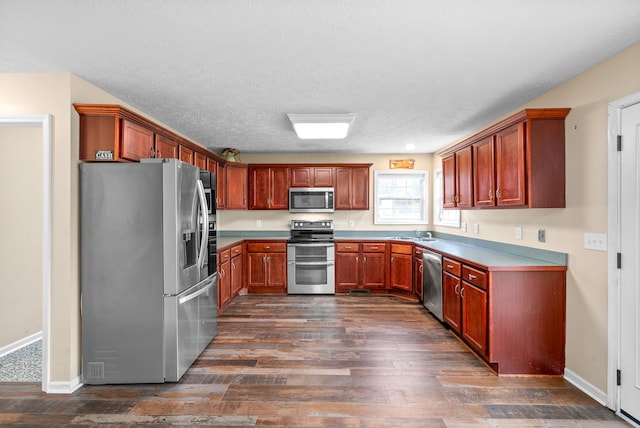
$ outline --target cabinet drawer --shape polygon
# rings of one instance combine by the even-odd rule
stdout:
[[[286,252],[286,243],[248,243],[247,246],[247,252]]]
[[[482,289],[486,290],[487,278],[487,273],[484,271],[465,265],[462,268],[462,279],[475,285]]]
[[[242,254],[242,245],[240,244],[232,247],[230,251],[231,253],[231,257],[234,257],[239,255]]]
[[[229,249],[225,249],[218,252],[218,263],[220,264],[230,259],[230,251]]]
[[[386,244],[384,243],[364,243],[363,246],[363,252],[369,253],[373,253],[377,252],[384,253],[386,248]]]
[[[391,252],[393,253],[400,254],[404,254],[411,255],[412,253],[412,245],[400,244],[392,244],[391,247]]]
[[[359,244],[355,243],[347,243],[343,242],[341,243],[336,243],[336,252],[359,252]]]
[[[444,259],[443,257],[443,270],[459,277],[460,277],[461,273],[461,270],[462,266],[460,262],[450,259],[445,257]]]

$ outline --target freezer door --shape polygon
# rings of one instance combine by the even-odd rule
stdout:
[[[177,296],[165,296],[165,381],[177,382],[200,354],[217,332],[217,275],[213,275]]]

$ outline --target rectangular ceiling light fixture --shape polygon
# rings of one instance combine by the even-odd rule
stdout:
[[[295,132],[300,139],[342,139],[346,137],[349,131],[350,126],[355,116],[352,112],[347,114],[289,114],[287,115],[293,126]]]

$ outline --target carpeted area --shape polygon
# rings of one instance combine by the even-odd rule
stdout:
[[[38,340],[7,355],[0,357],[0,382],[41,382],[42,368],[42,340]]]

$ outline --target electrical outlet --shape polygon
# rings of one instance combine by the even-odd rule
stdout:
[[[479,225],[478,223],[474,223],[473,228],[475,234],[479,234]]]
[[[519,240],[521,240],[523,235],[523,232],[522,227],[516,227],[515,230],[515,238]]]
[[[461,228],[462,232],[466,232],[467,230],[467,226],[466,222],[462,222],[461,224]]]
[[[546,240],[546,233],[545,229],[538,229],[538,241],[542,243],[544,243]]]
[[[261,228],[262,227],[262,223],[261,220],[256,220],[256,222],[255,223],[257,228]]]
[[[607,251],[607,234],[589,233],[584,233],[584,248],[593,250],[602,251]]]
[[[348,227],[354,227],[354,220],[348,220]]]

